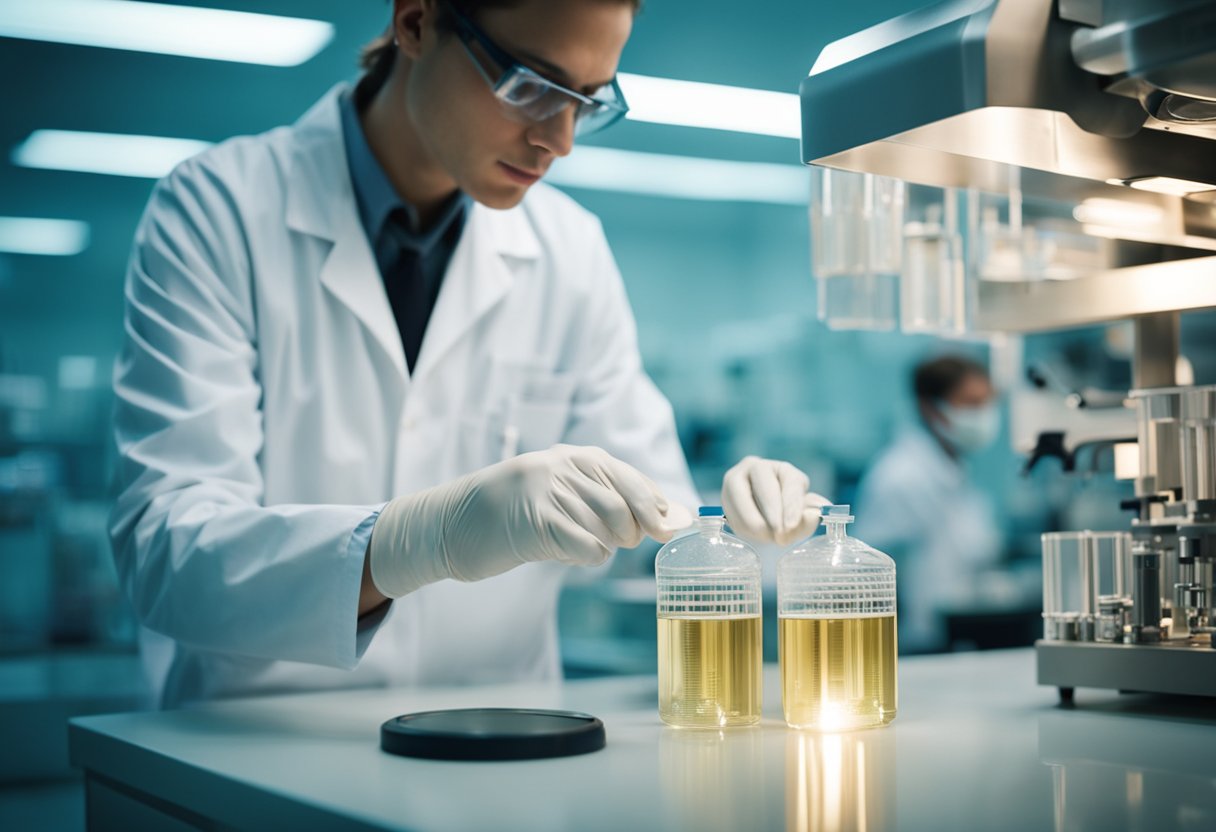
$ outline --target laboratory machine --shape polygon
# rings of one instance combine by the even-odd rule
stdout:
[[[1046,447],[1071,462],[1081,447],[1113,447],[1116,477],[1135,481],[1126,523],[1117,528],[1044,535],[1044,635],[1036,645],[1039,680],[1070,700],[1076,687],[1216,696],[1216,386],[1197,386],[1180,350],[1181,315],[1216,307],[1216,4],[1207,0],[947,0],[881,23],[825,46],[801,86],[803,162],[812,166],[811,227],[820,316],[829,326],[992,337],[1016,377],[1025,370],[1018,334],[1124,322],[1133,333],[1130,388],[1097,407],[1081,395],[1059,396],[1059,407],[1019,409],[1014,390],[1011,426],[1015,447],[1041,457]]]

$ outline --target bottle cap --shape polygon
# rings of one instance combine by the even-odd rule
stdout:
[[[724,517],[724,512],[722,506],[701,506],[698,511],[698,516],[703,517]]]
[[[840,522],[851,522],[855,519],[851,514],[851,506],[847,504],[838,504],[836,505],[825,505],[820,508],[820,514],[822,519]]]

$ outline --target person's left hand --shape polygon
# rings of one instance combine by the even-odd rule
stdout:
[[[723,479],[722,503],[727,522],[741,536],[758,543],[774,543],[785,546],[812,534],[820,521],[819,507],[831,504],[830,500],[809,491],[809,477],[789,462],[748,456],[729,470]]]

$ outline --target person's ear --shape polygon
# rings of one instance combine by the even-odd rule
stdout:
[[[429,29],[434,30],[434,23],[438,10],[435,0],[394,0],[393,23],[394,43],[403,55],[413,60],[419,57],[423,49],[424,33]]]

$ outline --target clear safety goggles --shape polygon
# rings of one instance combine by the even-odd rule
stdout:
[[[500,47],[450,2],[444,4],[454,20],[456,34],[474,65],[490,86],[496,98],[505,105],[507,112],[523,121],[539,123],[555,117],[569,107],[575,107],[575,135],[583,136],[601,130],[619,121],[629,110],[616,78],[590,97],[551,81],[521,63]],[[474,48],[474,43],[495,66],[487,67]]]

